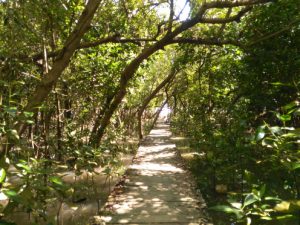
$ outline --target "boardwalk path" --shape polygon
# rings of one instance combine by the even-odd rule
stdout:
[[[136,159],[129,169],[128,174],[122,186],[116,189],[114,193],[110,195],[106,208],[111,210],[108,215],[101,218],[107,222],[103,224],[156,224],[173,225],[177,224],[184,225],[208,224],[204,218],[204,214],[201,211],[201,202],[195,194],[190,182],[191,178],[187,172],[180,165],[176,152],[175,146],[170,139],[170,135],[169,126],[161,123],[159,123],[146,138],[138,150]]]

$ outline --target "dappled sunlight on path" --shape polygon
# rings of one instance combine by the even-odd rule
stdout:
[[[106,205],[105,215],[100,218],[108,224],[203,224],[208,224],[201,209],[205,207],[203,200],[195,195],[194,191],[190,182],[191,178],[187,172],[182,167],[176,153],[176,146],[170,141],[170,135],[169,126],[165,124],[159,123],[143,141],[139,149],[134,162],[129,169],[123,183],[115,188],[115,190],[110,196]]]

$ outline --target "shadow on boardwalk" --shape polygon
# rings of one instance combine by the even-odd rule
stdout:
[[[159,123],[145,139],[140,147],[133,163],[130,167],[124,180],[114,191],[110,196],[106,205],[104,215],[95,224],[183,224],[203,224],[207,225],[208,223],[201,209],[205,205],[202,199],[196,195],[190,181],[192,179],[187,172],[181,166],[176,153],[176,146],[170,141],[170,135],[169,126],[161,123]]]

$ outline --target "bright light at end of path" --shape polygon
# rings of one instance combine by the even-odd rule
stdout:
[[[160,118],[164,120],[166,122],[168,121],[171,111],[171,110],[168,105],[167,103],[163,108],[160,114]]]
[[[175,12],[175,17],[177,17],[180,13],[179,20],[185,20],[189,17],[190,9],[189,3],[185,0],[174,0]],[[168,17],[170,12],[169,4],[162,4],[162,5],[158,7],[158,13],[163,16]]]

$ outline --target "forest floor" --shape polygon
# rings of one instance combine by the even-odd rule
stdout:
[[[133,163],[129,168],[123,180],[117,185],[112,193],[109,197],[101,217],[95,217],[94,220],[103,221],[107,224],[180,224],[182,225],[187,224],[202,224],[209,225],[205,211],[205,202],[195,191],[195,186],[189,172],[185,170],[179,157],[175,145],[171,139],[171,133],[169,130],[169,125],[160,122],[142,142]]]

